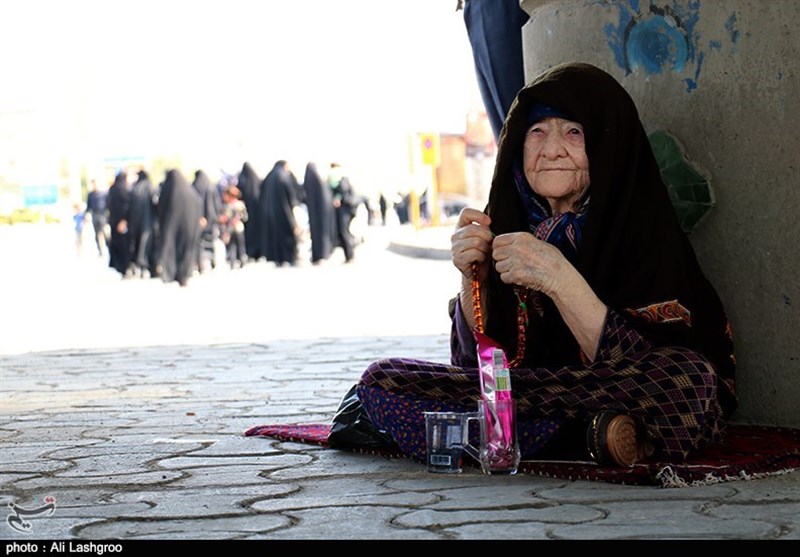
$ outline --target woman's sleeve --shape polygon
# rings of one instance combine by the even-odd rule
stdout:
[[[606,317],[595,360],[602,361],[616,362],[628,355],[652,349],[652,344],[644,337],[620,314],[609,307]]]
[[[452,321],[450,341],[451,355],[451,364],[455,366],[464,367],[477,367],[477,355],[475,338],[464,316],[461,308],[460,297],[458,296],[450,300],[449,311]]]

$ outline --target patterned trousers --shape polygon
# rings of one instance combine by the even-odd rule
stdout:
[[[721,409],[716,397],[716,372],[706,358],[689,349],[672,347],[653,348],[633,331],[629,329],[618,315],[610,314],[595,363],[566,366],[556,369],[512,369],[511,381],[513,396],[517,402],[517,432],[523,459],[530,459],[544,448],[563,424],[570,420],[587,422],[601,410],[613,410],[630,415],[647,433],[659,457],[677,461],[683,461],[691,451],[720,440],[724,426]],[[423,411],[475,412],[480,395],[478,369],[403,358],[387,358],[372,363],[362,375],[357,390],[359,398],[373,423],[390,434],[403,452],[424,462],[426,450]]]

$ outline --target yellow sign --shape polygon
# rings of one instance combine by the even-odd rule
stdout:
[[[435,167],[440,165],[440,139],[438,134],[432,133],[420,133],[419,135],[421,151],[421,161],[423,165],[429,165]]]

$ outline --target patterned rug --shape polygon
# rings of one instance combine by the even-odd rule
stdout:
[[[738,480],[748,480],[766,476],[787,473],[800,468],[800,429],[750,425],[729,425],[727,438],[724,443],[709,447],[682,464],[648,459],[630,468],[601,467],[589,461],[557,461],[529,460],[521,462],[519,470],[527,474],[572,480],[589,480],[631,485],[647,485],[665,487],[689,487]],[[326,446],[330,424],[311,423],[256,426],[245,432],[245,436],[262,436],[279,440]],[[394,458],[407,458],[396,450],[378,449],[360,449],[351,451]]]

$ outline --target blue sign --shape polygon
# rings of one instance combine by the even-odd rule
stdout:
[[[58,189],[56,185],[38,185],[34,186],[23,186],[23,195],[25,207],[56,204],[58,200]]]

